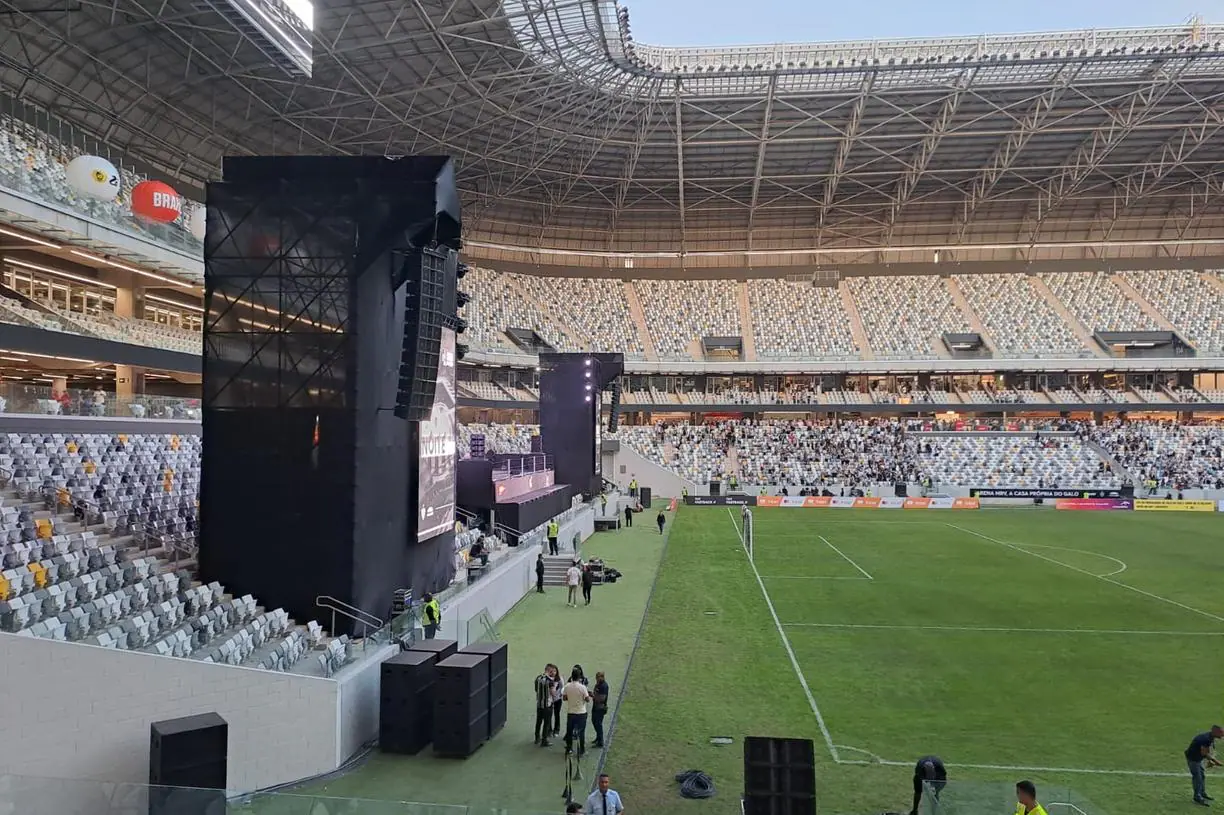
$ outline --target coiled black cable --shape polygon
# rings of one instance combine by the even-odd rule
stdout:
[[[693,799],[705,799],[713,797],[716,791],[712,778],[701,770],[687,770],[676,774],[675,780],[680,783],[680,793],[682,797]]]

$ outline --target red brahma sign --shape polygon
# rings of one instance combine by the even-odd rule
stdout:
[[[143,181],[133,189],[131,206],[133,213],[140,217],[153,221],[167,223],[174,222],[180,217],[183,206],[183,200],[171,186],[159,181]]]

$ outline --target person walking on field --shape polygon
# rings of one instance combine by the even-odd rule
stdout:
[[[1206,792],[1205,779],[1205,767],[1210,766],[1215,767],[1222,766],[1220,761],[1216,759],[1214,752],[1214,742],[1224,737],[1224,728],[1217,724],[1208,731],[1195,736],[1184,753],[1192,780],[1194,803],[1204,806],[1209,806],[1212,799]]]
[[[633,523],[633,514],[631,506],[626,506],[624,511],[625,523],[626,527],[632,527]]]
[[[591,596],[594,578],[594,572],[589,564],[583,568],[582,572],[581,581],[582,593],[585,605],[589,606],[591,603]]]
[[[663,534],[666,522],[666,517],[665,512],[661,510],[658,514],[656,521],[661,535]]]
[[[582,572],[577,561],[574,561],[566,572],[566,583],[568,590],[567,606],[572,607],[577,607],[578,589],[580,583],[582,579]]]

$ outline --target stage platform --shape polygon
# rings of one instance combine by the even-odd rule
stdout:
[[[569,508],[572,489],[569,485],[555,485],[526,493],[505,501],[499,502],[494,506],[494,512],[497,522],[505,527],[525,533],[563,512]]]

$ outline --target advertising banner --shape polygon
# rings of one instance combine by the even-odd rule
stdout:
[[[836,496],[830,498],[830,506],[834,508],[853,508],[855,505],[856,498],[845,496]]]
[[[783,496],[775,496],[763,495],[757,497],[756,505],[760,507],[779,507],[783,505]]]
[[[756,506],[756,497],[745,495],[713,496],[691,496],[685,496],[685,504],[695,506]]]
[[[504,502],[538,490],[553,486],[555,482],[555,474],[552,470],[543,472],[509,478],[495,482],[495,493],[497,502]]]
[[[1057,499],[1055,505],[1057,510],[1102,510],[1106,511],[1129,510],[1134,509],[1134,502],[1129,499],[1097,498],[1074,498],[1070,499]]]
[[[1208,500],[1162,500],[1136,499],[1133,507],[1137,511],[1171,511],[1194,512],[1216,512],[1216,502]]]
[[[931,506],[932,499],[924,497],[911,497],[904,499],[904,509],[929,509]]]
[[[806,508],[828,508],[832,506],[833,497],[827,496],[809,496],[804,498],[803,506]]]
[[[1047,499],[1070,498],[1125,498],[1121,490],[1082,489],[1066,488],[972,488],[971,495],[980,498],[1000,498],[1019,499],[1038,498]]]
[[[803,496],[783,496],[781,500],[781,506],[786,507],[803,507],[807,498]]]
[[[882,499],[878,497],[858,497],[854,499],[853,507],[863,509],[878,509]]]
[[[906,499],[897,497],[883,497],[879,499],[879,508],[884,509],[901,509],[905,507]]]
[[[951,508],[955,510],[975,510],[980,509],[980,500],[975,497],[958,497],[953,499]]]
[[[1224,512],[1224,498],[1219,501],[1218,509],[1220,512]]]

